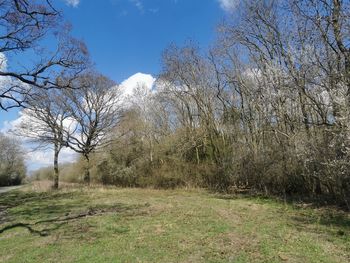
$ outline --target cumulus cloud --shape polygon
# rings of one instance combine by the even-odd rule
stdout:
[[[66,4],[73,7],[77,7],[79,5],[80,1],[81,0],[65,0]]]
[[[19,112],[19,116],[18,118],[11,121],[5,121],[3,122],[3,126],[1,130],[0,131],[1,133],[8,134],[9,132],[17,127],[19,127],[20,123],[26,119],[26,115],[25,117],[22,112]]]
[[[136,73],[127,79],[123,81],[120,85],[120,88],[124,96],[126,96],[133,95],[136,88],[140,87],[144,87],[148,89],[148,90],[152,90],[154,86],[154,84],[156,80],[152,75],[148,74],[140,73]]]
[[[240,0],[216,0],[219,2],[220,6],[223,10],[227,12],[231,12],[235,11],[235,10],[238,6],[240,2]]]
[[[46,124],[41,121],[34,118],[32,116],[29,109],[25,109],[18,112],[18,117],[15,119],[11,121],[5,121],[4,120],[2,129],[0,129],[0,132],[5,133],[10,135],[13,134],[17,134],[16,131],[20,129],[21,129],[21,125],[25,123],[30,124],[30,128],[31,126],[34,130],[35,134],[40,134],[40,129]],[[76,125],[76,121],[72,118],[67,118],[63,120],[63,126],[67,131],[72,132],[75,130]]]

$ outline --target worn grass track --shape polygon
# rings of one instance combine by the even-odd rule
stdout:
[[[331,209],[324,209],[299,208],[267,199],[247,198],[215,195],[202,190],[177,190],[167,191],[143,189],[114,189],[94,188],[88,189],[71,188],[53,192],[34,192],[29,189],[0,194],[0,262],[328,262],[350,262],[350,219],[349,214]]]

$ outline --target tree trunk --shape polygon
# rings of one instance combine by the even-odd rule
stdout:
[[[86,164],[85,166],[84,173],[84,177],[83,179],[85,184],[90,185],[90,163],[89,156],[87,155],[83,156],[85,157]]]
[[[201,164],[200,163],[199,151],[198,146],[195,147],[196,153],[196,155],[197,165]]]
[[[59,151],[59,147],[56,143],[54,146],[54,178],[53,178],[54,180],[53,189],[58,189],[59,183],[59,174],[58,161]]]
[[[153,142],[151,137],[150,142],[150,161],[152,164],[153,160]]]

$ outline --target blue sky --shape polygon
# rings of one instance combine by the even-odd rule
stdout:
[[[98,0],[83,0],[75,7],[65,5],[63,0],[58,0],[67,20],[73,24],[73,35],[85,41],[90,51],[93,60],[100,71],[116,81],[120,82],[129,76],[137,72],[145,72],[155,75],[159,72],[161,52],[172,42],[181,44],[190,39],[204,47],[213,41],[215,37],[215,30],[217,23],[221,21],[225,13],[222,9],[218,0]],[[73,3],[77,0],[67,0]]]
[[[180,45],[190,40],[204,48],[209,46],[215,40],[217,24],[223,20],[237,4],[239,0],[98,0],[53,0],[55,7],[62,11],[65,19],[71,23],[73,28],[72,33],[74,37],[84,40],[90,52],[91,58],[98,70],[118,83],[122,82],[138,72],[149,74],[156,77],[161,68],[161,55],[163,50],[173,42]],[[13,109],[8,112],[0,111],[0,131],[10,122],[18,118],[19,114],[19,109]]]

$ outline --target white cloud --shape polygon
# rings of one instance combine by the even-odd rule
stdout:
[[[46,149],[44,150],[39,150],[28,152],[26,155],[26,163],[29,171],[44,167],[51,166],[53,165],[53,161],[54,153],[52,149]],[[67,163],[75,161],[77,157],[77,155],[75,152],[68,148],[63,148],[60,153],[59,158],[59,163]]]
[[[4,53],[0,53],[0,70],[3,71],[7,69],[7,59]]]
[[[13,77],[7,76],[0,76],[0,94],[3,96],[0,99],[1,106],[5,108],[13,106],[16,106],[17,104],[16,100],[20,102],[23,98],[23,94],[30,90],[30,86]],[[5,54],[0,52],[0,71],[5,72],[7,72],[8,62],[8,60]]]
[[[11,135],[9,132],[19,126],[21,122],[26,120],[26,114],[25,116],[21,110],[18,114],[19,114],[18,118],[15,119],[11,121],[6,121],[6,119],[3,123],[3,127],[0,131],[0,132],[5,134],[7,135]]]
[[[109,0],[112,5],[119,5],[121,2],[124,3],[128,2],[129,4],[138,10],[140,14],[150,13],[155,14],[159,12],[159,7],[154,6],[150,6],[153,4],[147,3],[146,4],[144,0]],[[119,14],[119,16],[127,16],[130,12],[125,9],[123,9]]]
[[[144,6],[141,0],[128,0],[133,4],[134,4],[137,9],[141,12],[144,12]]]
[[[53,150],[50,145],[44,148],[40,147],[38,149],[38,145],[32,143],[23,138],[20,138],[20,141],[26,153],[25,159],[28,170],[31,171],[39,168],[48,166],[53,165],[53,158],[54,154]],[[23,121],[28,123],[32,118],[26,114],[24,109],[18,113],[19,117],[11,121],[4,121],[3,127],[0,131],[8,136],[14,136],[17,130],[20,126]],[[68,148],[63,148],[60,153],[59,158],[59,162],[62,163],[72,162],[76,160],[77,154],[72,150]],[[66,119],[64,122],[64,126],[70,130],[74,128],[74,121],[71,119]],[[33,125],[36,121],[36,125],[41,125],[35,120],[32,121]]]
[[[152,75],[148,74],[140,73],[136,73],[127,79],[123,81],[120,85],[121,91],[122,91],[124,96],[133,95],[134,91],[137,87],[139,87],[143,86],[150,90],[152,90],[155,82],[156,80]]]
[[[9,87],[11,83],[11,78],[6,76],[0,76],[0,93],[2,93],[6,91]],[[0,53],[0,71],[6,71],[7,69],[7,58],[4,53]]]
[[[35,128],[35,132],[40,134],[39,129],[44,126],[45,126],[45,123],[44,123],[39,120],[33,118],[30,113],[30,110],[26,109],[25,109],[18,112],[18,118],[15,119],[11,121],[6,121],[6,119],[3,123],[3,127],[0,131],[0,132],[5,133],[9,135],[14,134],[16,134],[16,130],[22,129],[21,128],[21,124],[25,123],[29,123],[34,130]],[[76,123],[74,119],[71,118],[67,118],[63,120],[63,125],[65,129],[71,132],[75,129],[76,125]]]
[[[238,6],[240,2],[240,0],[216,0],[219,2],[220,6],[223,10],[227,12],[231,12],[235,11],[235,10]]]
[[[81,0],[65,0],[66,4],[73,7],[77,7],[79,5],[80,1]]]

